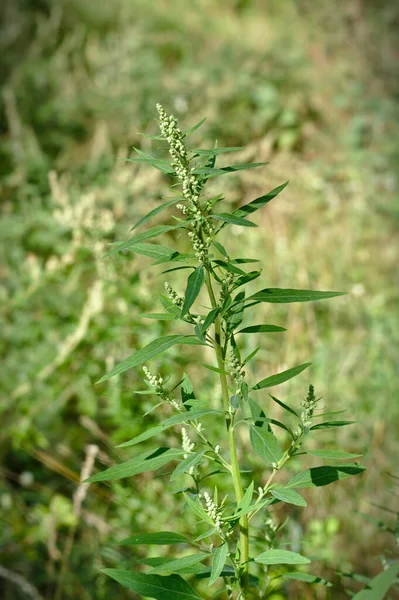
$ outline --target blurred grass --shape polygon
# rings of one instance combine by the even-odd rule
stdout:
[[[149,150],[157,148],[137,132],[155,133],[155,103],[161,101],[188,126],[207,115],[206,124],[196,133],[196,144],[244,145],[237,159],[271,161],[266,169],[214,182],[234,207],[289,179],[291,185],[257,220],[260,228],[254,232],[233,231],[227,241],[231,250],[262,258],[265,285],[347,290],[348,296],[320,305],[258,310],[256,320],[268,317],[289,329],[283,338],[267,340],[255,363],[256,379],[311,358],[311,373],[278,389],[278,394],[298,405],[310,378],[329,410],[345,409],[360,422],[330,438],[351,451],[366,453],[367,476],[307,495],[310,511],[293,519],[305,537],[308,550],[317,554],[313,523],[327,523],[330,513],[337,518],[337,533],[326,532],[324,576],[330,567],[353,565],[368,576],[379,570],[377,556],[389,542],[353,514],[356,508],[369,512],[369,501],[384,503],[390,494],[380,473],[391,466],[398,449],[397,365],[399,361],[397,296],[398,224],[398,46],[394,33],[399,15],[394,3],[352,2],[337,11],[327,2],[233,1],[165,2],[114,0],[106,5],[75,0],[5,1],[0,46],[0,66],[3,83],[0,109],[1,243],[1,419],[0,448],[3,466],[0,485],[2,564],[34,585],[44,597],[51,598],[59,579],[60,559],[73,519],[72,500],[88,443],[100,445],[99,468],[128,455],[113,448],[145,427],[140,417],[153,403],[131,392],[142,387],[140,373],[132,372],[99,388],[93,384],[113,363],[166,330],[165,324],[142,325],[141,313],[158,309],[153,299],[163,283],[144,258],[128,257],[100,260],[108,242],[125,237],[131,225],[166,193],[168,182],[146,168],[133,168],[125,160],[133,145]],[[132,563],[129,554],[112,543],[135,531],[178,522],[180,509],[164,491],[162,481],[144,476],[132,482],[90,488],[79,524],[64,588],[64,598],[125,598],[123,591],[97,573],[101,567]],[[173,368],[173,380],[187,367],[194,381],[201,383],[202,373],[176,350],[157,366],[165,376]],[[289,587],[290,598],[326,598],[326,590]],[[6,581],[6,598],[25,598],[20,588]],[[202,387],[211,398],[213,389],[210,376]],[[154,498],[162,498],[163,514]],[[345,597],[337,587],[333,598]]]

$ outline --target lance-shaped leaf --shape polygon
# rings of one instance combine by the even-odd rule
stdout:
[[[156,226],[140,234],[137,234],[125,241],[117,244],[105,255],[107,257],[122,251],[125,250],[129,250],[133,246],[148,239],[152,239],[170,231],[177,229],[188,226],[183,222],[173,225],[162,225]]]
[[[233,518],[240,518],[244,514],[248,514],[246,512],[252,501],[254,485],[254,481],[252,481],[245,492],[243,497],[238,504],[234,513]]]
[[[128,162],[133,162],[144,163],[156,168],[164,173],[173,175],[175,173],[174,169],[168,161],[164,159],[159,159],[147,154],[136,148],[134,148],[135,152],[140,156],[127,159]]]
[[[173,257],[178,256],[178,252],[161,245],[141,242],[129,246],[128,250],[131,252],[146,256],[160,260],[170,259]]]
[[[315,425],[310,428],[312,430],[329,429],[349,425],[356,423],[356,421],[341,421],[337,420],[335,421],[326,422],[320,423]]]
[[[238,226],[249,227],[258,227],[255,223],[229,213],[217,213],[219,214],[213,213],[215,214],[209,215],[214,219],[219,220],[224,222]]]
[[[227,319],[227,328],[228,332],[232,332],[235,328],[239,326],[242,321],[243,317],[243,313],[245,302],[245,289],[236,295],[234,301],[238,308],[235,313],[228,316]]]
[[[237,333],[260,333],[265,332],[269,333],[274,332],[282,332],[287,330],[283,327],[273,325],[269,325],[265,324],[266,325],[255,325],[246,327],[238,331]]]
[[[285,550],[273,549],[262,553],[255,557],[255,562],[268,565],[291,564],[306,564],[310,563],[310,560],[295,552]]]
[[[214,409],[197,409],[199,410],[192,409],[176,415],[174,415],[163,422],[159,425],[149,429],[150,430],[145,431],[132,439],[117,446],[118,447],[127,447],[135,445],[151,438],[159,434],[173,426],[201,418],[210,414],[223,414],[222,411],[218,411]]]
[[[170,478],[171,481],[173,481],[188,471],[199,463],[205,453],[205,451],[195,453],[191,454],[181,462],[179,464],[173,472]]]
[[[307,502],[299,493],[292,489],[278,488],[280,489],[275,489],[271,490],[271,494],[277,499],[286,503],[287,503],[303,507],[307,506]]]
[[[195,501],[187,494],[183,492],[184,498],[189,508],[197,517],[211,525],[214,525],[214,522],[202,506],[202,505]]]
[[[298,418],[300,418],[298,414],[294,409],[283,402],[277,398],[269,394],[269,395],[272,399],[272,400],[278,404],[288,412],[289,412]]]
[[[89,482],[112,481],[134,476],[140,473],[157,470],[169,462],[178,458],[184,453],[182,449],[160,448],[155,451],[151,450],[147,451],[128,461],[111,467],[102,472],[94,475],[85,481]]]
[[[138,559],[140,563],[153,568],[170,563],[176,559],[169,557],[149,557],[147,558]],[[199,563],[179,568],[179,574],[193,574],[197,575],[204,571],[205,567]]]
[[[296,376],[300,373],[305,369],[311,365],[311,363],[307,363],[300,365],[284,371],[275,375],[266,378],[256,384],[251,390],[257,390],[275,386],[280,384]]]
[[[276,463],[277,464],[284,454],[280,447],[276,438],[272,432],[260,427],[250,426],[250,438],[252,446],[255,452],[268,463],[272,464]]]
[[[203,265],[200,265],[188,278],[183,305],[181,311],[181,317],[185,316],[195,301],[199,293],[204,282],[204,277],[205,277]]]
[[[139,366],[147,362],[154,357],[160,354],[172,346],[178,344],[200,344],[201,342],[192,336],[188,335],[170,335],[152,341],[148,345],[134,353],[118,364],[99,380],[98,383],[101,383],[116,375],[120,374],[134,367]]]
[[[206,117],[205,117],[202,119],[197,123],[189,129],[184,133],[183,137],[185,137],[191,134],[201,127],[206,120]]]
[[[288,573],[284,573],[283,576],[285,579],[289,579],[301,581],[314,584],[319,584],[323,585],[327,587],[332,587],[332,583],[328,581],[317,576],[312,575],[308,573],[300,572],[290,572]]]
[[[149,574],[156,574],[177,573],[201,562],[210,556],[209,553],[199,553],[197,554],[191,555],[176,559],[155,567],[149,571]]]
[[[213,556],[212,564],[211,573],[209,584],[209,586],[213,585],[218,578],[221,574],[223,570],[227,558],[228,552],[228,547],[226,542],[217,548]]]
[[[237,152],[243,149],[242,147],[214,147],[216,148],[208,149],[199,149],[193,150],[193,153],[198,155],[201,156],[201,155],[206,156],[210,155],[211,156],[217,156],[221,154],[228,153]]]
[[[309,450],[305,452],[310,455],[322,458],[331,459],[349,459],[358,458],[363,455],[349,453],[336,450],[329,450],[326,449],[322,450]]]
[[[197,168],[192,171],[193,174],[204,175],[208,178],[220,175],[222,175],[242,170],[246,170],[263,166],[269,163],[264,162],[262,163],[248,163],[236,164],[225,167],[219,168],[205,167],[201,167]]]
[[[127,545],[131,546],[136,545],[167,545],[185,543],[190,543],[187,539],[181,535],[177,533],[171,532],[156,532],[158,533],[153,533],[138,535],[131,536],[118,543],[121,545]]]
[[[180,201],[184,201],[184,198],[176,198],[166,202],[156,207],[140,219],[131,229],[131,231],[135,230],[153,217]]]
[[[353,600],[383,600],[391,587],[395,582],[399,572],[399,560],[389,566],[387,569],[379,574],[369,582],[365,588],[353,596]]]
[[[158,600],[171,600],[172,598],[176,600],[201,600],[201,598],[182,577],[178,575],[162,576],[117,569],[104,569],[101,571],[125,587],[131,589],[141,596]]]
[[[234,215],[242,217],[246,216],[258,210],[264,206],[278,195],[286,186],[289,183],[287,182],[277,187],[268,193],[262,196],[234,211]]]
[[[343,464],[335,466],[322,466],[309,469],[297,474],[286,484],[285,488],[303,488],[325,486],[339,480],[345,479],[351,476],[360,474],[366,470],[366,467],[356,464]]]
[[[255,293],[246,300],[249,302],[284,303],[301,302],[316,301],[336,297],[346,294],[343,292],[325,291],[303,290],[290,289],[270,288],[266,288]]]

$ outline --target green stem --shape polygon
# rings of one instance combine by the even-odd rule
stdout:
[[[222,350],[222,341],[221,320],[219,315],[215,320],[215,349],[218,366],[221,385],[223,406],[225,413],[226,425],[228,436],[231,465],[231,470],[236,500],[237,504],[242,500],[244,494],[236,448],[232,416],[230,412],[229,392],[228,387],[227,378],[225,374],[225,362]],[[241,576],[242,598],[244,600],[247,598],[248,585],[249,553],[249,544],[248,521],[247,514],[240,519],[240,546],[241,554],[240,558]],[[207,269],[205,281],[212,306],[214,309],[217,305],[211,282],[210,274]]]

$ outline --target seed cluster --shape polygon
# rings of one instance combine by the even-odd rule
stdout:
[[[242,369],[242,366],[239,360],[235,354],[234,349],[230,347],[227,365],[229,369],[229,373],[234,382],[236,386],[236,390],[235,394],[241,396],[241,385],[244,379],[245,373]]]
[[[177,119],[172,115],[168,115],[161,105],[157,103],[157,108],[160,118],[159,124],[162,134],[168,142],[170,154],[173,160],[172,165],[174,167],[175,173],[182,185],[183,197],[188,202],[188,206],[179,203],[177,207],[186,217],[190,221],[191,229],[189,236],[192,242],[195,255],[201,263],[205,264],[208,260],[208,254],[211,241],[211,236],[214,231],[214,227],[209,218],[209,213],[211,206],[207,203],[203,211],[200,202],[200,194],[203,183],[201,179],[194,172],[195,169],[190,167],[190,160],[183,140],[184,136],[177,123]]]
[[[221,513],[220,509],[210,496],[208,492],[204,492],[204,498],[206,506],[206,510],[208,514],[213,520],[215,523],[215,527],[218,532],[221,533],[222,526],[222,522]]]
[[[311,420],[315,410],[318,400],[315,396],[314,391],[314,386],[310,384],[307,397],[301,405],[304,409],[301,415],[301,420],[304,427],[307,428],[311,426]]]
[[[183,458],[187,458],[190,453],[192,452],[195,447],[195,443],[191,441],[187,433],[187,431],[183,426],[182,431],[182,448],[185,453]]]
[[[222,307],[226,299],[229,295],[231,290],[232,285],[234,282],[234,277],[233,273],[228,273],[224,279],[222,280],[221,287],[219,302],[219,305]]]
[[[183,304],[184,299],[180,296],[177,293],[168,282],[165,282],[164,286],[166,291],[168,294],[174,305],[181,307]]]

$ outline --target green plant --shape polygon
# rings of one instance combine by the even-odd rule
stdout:
[[[287,381],[308,368],[310,363],[295,366],[250,385],[245,369],[260,348],[242,358],[238,340],[242,335],[285,332],[284,327],[267,324],[257,324],[241,327],[244,315],[261,302],[274,304],[315,301],[340,296],[339,292],[268,288],[247,295],[245,289],[262,274],[260,270],[246,271],[242,267],[259,261],[246,257],[232,258],[216,237],[229,226],[252,228],[257,226],[248,217],[271,201],[285,188],[286,183],[232,212],[216,211],[216,207],[225,200],[223,195],[205,196],[204,188],[210,178],[260,166],[265,163],[239,164],[216,167],[216,158],[238,148],[186,149],[185,141],[203,122],[197,124],[184,134],[178,127],[176,118],[168,115],[158,104],[160,135],[154,139],[167,142],[172,161],[153,157],[139,150],[133,161],[151,165],[179,182],[183,194],[171,198],[151,211],[134,226],[134,230],[162,211],[174,206],[181,214],[169,225],[158,225],[123,242],[114,244],[108,255],[129,251],[156,259],[155,265],[169,263],[166,273],[189,270],[184,296],[180,295],[169,283],[165,283],[166,294],[159,298],[166,312],[146,316],[160,320],[183,323],[184,330],[154,340],[115,366],[100,382],[145,363],[174,345],[201,345],[214,354],[216,365],[203,364],[219,377],[221,404],[216,407],[198,398],[187,373],[173,387],[143,366],[149,393],[159,397],[159,406],[167,405],[175,413],[121,446],[129,447],[164,433],[173,426],[182,425],[182,445],[178,448],[163,446],[148,450],[123,463],[91,477],[88,482],[112,481],[159,469],[174,461],[179,461],[169,477],[172,482],[190,479],[192,483],[176,491],[184,497],[186,507],[199,521],[200,534],[191,540],[171,531],[134,535],[124,541],[125,545],[175,545],[194,548],[194,552],[176,557],[152,557],[141,561],[152,568],[147,573],[117,569],[105,569],[108,575],[143,596],[162,600],[168,598],[200,598],[197,591],[180,575],[192,574],[198,587],[205,578],[211,586],[224,581],[224,587],[217,587],[216,593],[232,599],[265,598],[271,578],[283,576],[280,565],[305,565],[311,561],[300,554],[278,547],[282,525],[276,524],[270,507],[281,502],[305,508],[307,502],[297,489],[323,486],[362,472],[365,468],[354,463],[312,467],[299,472],[286,483],[277,483],[276,478],[289,461],[306,454],[331,460],[350,459],[360,456],[336,450],[312,450],[307,447],[307,440],[311,432],[348,425],[353,422],[340,420],[314,421],[337,413],[321,413],[312,384],[298,411],[271,394],[270,399],[288,414],[286,423],[266,415],[264,402],[253,399],[259,392]],[[255,482],[238,460],[242,451],[237,434],[242,427],[247,428],[252,448],[270,470],[265,482]],[[187,253],[148,241],[170,231],[187,234],[192,247]],[[224,422],[225,437],[214,441],[208,438],[204,424],[209,417]],[[288,572],[289,578],[329,584],[308,573]],[[230,478],[227,487],[234,496],[220,497],[220,476]],[[274,429],[281,429],[286,437],[280,441]],[[180,386],[181,400],[173,395]],[[193,309],[195,304],[202,307],[200,311]]]

